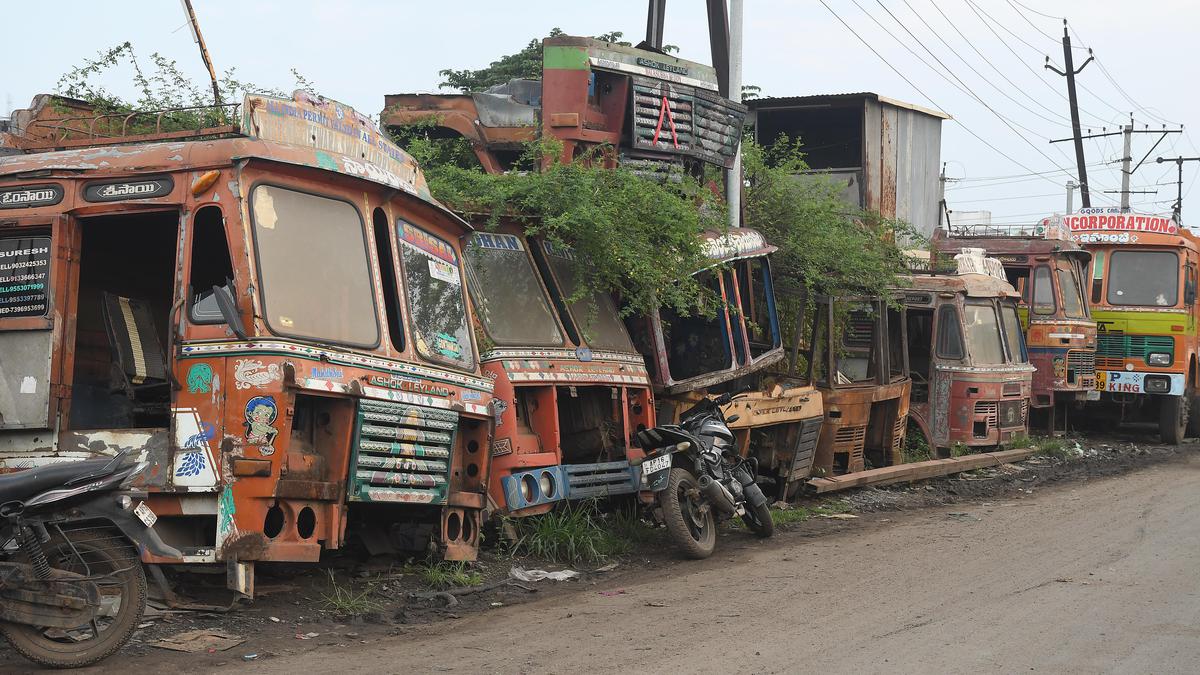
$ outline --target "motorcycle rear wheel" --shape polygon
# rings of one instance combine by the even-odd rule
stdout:
[[[78,668],[99,662],[117,651],[129,640],[144,612],[147,590],[145,574],[137,552],[119,531],[105,528],[68,531],[69,541],[56,532],[42,547],[52,568],[93,576],[107,575],[96,583],[101,586],[103,614],[89,625],[66,631],[55,629],[50,630],[28,625],[0,622],[0,633],[20,655],[38,664],[54,668]],[[79,633],[90,633],[92,637],[81,639]]]
[[[659,497],[669,538],[686,558],[701,559],[709,557],[715,548],[716,538],[716,522],[711,508],[705,508],[696,478],[689,471],[678,467],[670,469],[667,485]]]

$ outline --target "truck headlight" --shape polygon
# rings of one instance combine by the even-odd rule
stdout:
[[[1147,358],[1147,363],[1152,366],[1170,366],[1173,361],[1173,354],[1157,352],[1159,353],[1150,353]]]
[[[1164,375],[1147,375],[1144,380],[1144,391],[1147,393],[1166,393],[1170,391],[1171,387],[1171,381],[1169,377]]]

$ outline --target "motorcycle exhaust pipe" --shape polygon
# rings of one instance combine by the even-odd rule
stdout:
[[[736,511],[736,506],[732,496],[725,487],[706,474],[699,476],[698,486],[701,491],[719,513],[725,516],[732,516]]]

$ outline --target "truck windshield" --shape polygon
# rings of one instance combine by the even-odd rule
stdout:
[[[1129,305],[1170,307],[1176,305],[1179,277],[1178,255],[1172,251],[1113,251],[1109,259],[1107,302],[1111,305]]]
[[[1057,269],[1063,304],[1064,313],[1069,318],[1086,318],[1086,313],[1083,304],[1075,269],[1069,267]]]
[[[583,340],[593,348],[632,352],[634,348],[612,299],[606,294],[598,293],[567,304],[575,325],[584,333]],[[579,287],[576,264],[570,251],[555,247],[549,242],[543,242],[543,249],[546,253],[546,259],[557,282],[565,301],[574,296]]]
[[[348,202],[268,185],[257,185],[251,193],[251,208],[266,321],[275,334],[368,347],[374,347],[380,340],[362,221],[357,210]]]
[[[449,243],[404,221],[399,221],[397,227],[402,256],[410,320],[412,324],[415,346],[419,354],[428,360],[444,362],[469,369],[473,367],[474,355],[466,318],[465,303],[457,255]]]
[[[964,318],[969,352],[974,363],[978,365],[995,365],[1004,363],[1004,348],[1002,335],[993,303],[988,300],[967,301],[964,307]]]
[[[1022,330],[1015,303],[1008,301],[1002,301],[1000,308],[1005,340],[1011,360],[1015,362],[1024,362],[1028,361],[1022,338]]]
[[[498,344],[538,346],[562,346],[563,339],[545,294],[521,238],[513,235],[478,233],[471,238],[466,254],[468,279],[476,312],[483,324],[489,337]]]

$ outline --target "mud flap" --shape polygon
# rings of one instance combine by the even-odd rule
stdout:
[[[245,562],[238,561],[235,557],[226,561],[227,573],[227,589],[231,590],[251,598],[254,596],[254,575],[255,567],[253,561]]]

